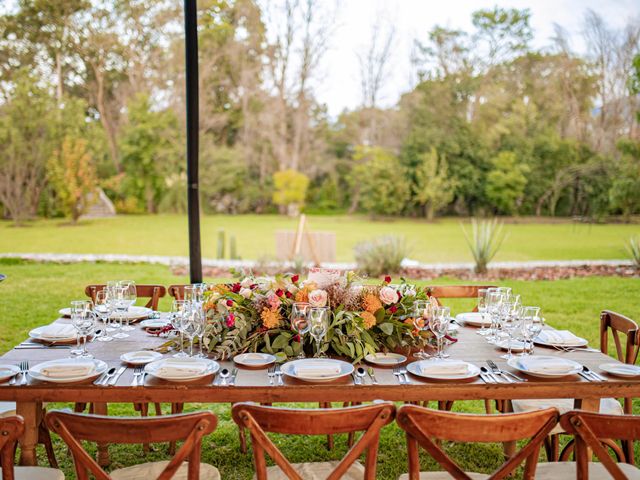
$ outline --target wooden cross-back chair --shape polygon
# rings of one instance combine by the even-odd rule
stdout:
[[[528,443],[487,478],[494,480],[505,479],[521,464],[525,461],[524,479],[534,479],[540,448],[545,438],[558,421],[558,411],[554,408],[519,414],[483,415],[455,413],[429,409],[414,405],[403,405],[397,411],[397,423],[407,433],[407,441],[409,473],[399,479],[419,480],[420,476],[419,453],[419,446],[425,449],[434,460],[454,478],[458,480],[470,480],[478,474],[463,471],[444,451],[438,441],[497,443],[511,442],[529,439]]]
[[[202,438],[213,432],[217,425],[217,417],[211,412],[206,411],[193,413],[144,418],[112,417],[80,414],[62,411],[51,411],[45,416],[48,427],[60,436],[69,448],[73,458],[77,480],[87,480],[91,477],[97,480],[117,480],[121,478],[143,478],[147,480],[168,480],[178,474],[190,480],[219,480],[219,472],[215,467],[200,462]],[[84,448],[80,441],[126,444],[164,442],[183,440],[185,441],[170,461],[146,463],[113,471],[108,475]]]
[[[640,469],[628,463],[617,463],[610,455],[602,439],[619,439],[631,444],[636,440],[640,439],[640,417],[629,415],[605,415],[592,412],[580,411],[572,411],[562,415],[560,421],[561,425],[568,434],[574,435],[578,447],[584,447],[577,449],[576,462],[561,462],[555,465],[561,465],[566,478],[572,477],[582,480],[586,480],[591,476],[595,478],[612,478],[616,480],[623,480],[640,477]],[[601,463],[590,462],[590,449]]]
[[[155,311],[158,310],[159,299],[166,295],[166,289],[163,285],[143,284],[140,285],[136,284],[136,296],[140,299],[148,299],[148,300],[144,307],[150,308]],[[96,292],[106,289],[106,285],[102,284],[86,285],[85,294],[95,302]]]
[[[425,287],[429,297],[434,297],[440,306],[441,304],[442,306],[441,299],[454,299],[473,298],[477,299],[479,290],[483,289],[494,288],[494,286],[468,285],[447,285],[445,286],[435,286]],[[477,312],[478,308],[476,303],[472,311]]]
[[[170,285],[167,289],[168,295],[172,297],[176,300],[184,300],[184,287],[187,285],[181,285],[173,284],[175,285]]]
[[[64,480],[64,475],[60,470],[52,468],[36,467],[15,467],[14,464],[15,455],[19,438],[24,434],[25,427],[23,418],[16,415],[0,418],[0,477],[4,480],[13,480],[16,478],[27,479],[50,480]]]
[[[312,410],[272,407],[248,403],[236,403],[232,409],[232,417],[238,425],[249,430],[251,436],[257,480],[266,480],[273,475],[282,476],[278,469],[290,480],[301,480],[309,478],[335,480],[340,478],[374,480],[376,476],[376,466],[380,429],[394,420],[395,406],[390,402],[378,402],[371,405],[332,409],[316,409]],[[291,464],[266,434],[270,433],[312,435],[324,435],[364,431],[340,462],[331,462]],[[278,466],[267,468],[266,464],[265,452]],[[366,459],[364,468],[357,460],[366,450]]]

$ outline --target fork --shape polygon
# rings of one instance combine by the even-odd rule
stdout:
[[[399,367],[398,369],[399,373],[403,376],[405,384],[410,384],[411,382],[411,380],[409,378],[408,373],[405,367]]]
[[[273,386],[274,385],[275,373],[275,367],[273,366],[268,368],[267,374],[269,378],[269,385]]]
[[[401,372],[400,371],[399,367],[394,367],[393,370],[393,375],[396,376],[397,379],[400,384],[405,384],[405,381],[403,376]]]
[[[276,364],[275,367],[275,372],[274,372],[277,378],[277,385],[280,386],[284,386],[283,377],[282,379],[283,374],[280,367],[280,364]]]
[[[139,384],[140,377],[142,373],[143,370],[142,367],[135,367],[133,375],[134,377],[132,381],[131,386],[138,386]]]
[[[20,368],[22,375],[22,379],[20,385],[26,385],[27,383],[27,377],[29,369],[29,362],[27,361],[22,361],[20,364]]]

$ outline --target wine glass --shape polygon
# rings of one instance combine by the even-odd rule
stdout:
[[[174,300],[172,304],[170,317],[171,323],[176,330],[180,333],[180,351],[174,354],[173,357],[179,358],[188,356],[186,352],[184,352],[184,334],[182,330],[182,320],[184,312],[187,302],[183,300]]]
[[[416,300],[413,304],[413,322],[414,326],[417,330],[424,331],[429,330],[429,322],[432,312],[432,306],[430,302],[425,300]],[[426,359],[430,358],[430,355],[426,353],[426,342],[424,348],[415,354],[416,358]]]
[[[105,289],[96,292],[94,304],[94,312],[104,325],[104,332],[96,338],[101,342],[108,342],[114,339],[107,333],[110,331],[108,327],[110,317],[112,313],[112,305],[109,299],[107,290]]]
[[[443,339],[447,332],[449,327],[450,317],[450,308],[448,307],[439,306],[435,308],[435,310],[429,321],[429,327],[436,337],[437,341],[437,351],[436,358],[441,359],[449,357],[449,355],[443,353]]]
[[[119,327],[120,331],[113,336],[113,338],[121,339],[129,337],[129,334],[125,333],[124,318],[130,306],[130,300],[126,293],[126,287],[124,287],[119,283],[114,289],[114,301],[115,311],[117,315],[119,322]]]
[[[120,287],[122,288],[123,302],[127,303],[126,313],[136,302],[137,298],[137,291],[135,282],[130,280],[124,280],[119,282]],[[126,317],[126,325],[121,327],[122,331],[133,331],[134,327],[130,326],[130,317],[128,314]]]
[[[300,337],[301,350],[297,357],[299,359],[305,358],[303,346],[304,344],[304,334],[310,331],[309,312],[310,307],[309,303],[303,302],[296,302],[293,303],[290,317],[292,329],[297,332]]]
[[[487,340],[490,344],[497,340],[497,323],[499,319],[501,306],[504,300],[504,294],[496,290],[488,292],[487,301],[487,310],[490,316],[491,321],[490,330],[486,337]]]
[[[198,308],[194,308],[194,306],[188,304],[183,313],[181,325],[182,327],[182,331],[189,341],[190,345],[190,350],[189,357],[194,357],[193,350],[194,338],[199,335],[204,326],[203,315],[202,309]]]
[[[477,311],[481,314],[482,322],[481,329],[475,332],[480,335],[485,336],[489,333],[489,330],[485,328],[485,322],[484,324],[485,315],[487,312],[487,295],[490,289],[478,289],[478,296]]]
[[[194,338],[198,338],[199,352],[196,354],[191,353],[191,356],[195,358],[206,358],[207,356],[204,352],[204,336],[206,328],[206,314],[203,309],[203,305],[202,301],[196,301],[190,305],[190,308],[194,310],[195,314],[194,321],[201,322]]]
[[[79,314],[86,315],[86,311],[90,311],[94,308],[91,300],[76,300],[70,302],[71,306],[71,315],[72,319],[75,314]],[[76,341],[76,347],[70,351],[70,356],[78,356],[82,354],[81,341],[81,337],[82,336],[78,335]]]
[[[75,356],[85,358],[93,358],[93,356],[86,350],[87,338],[95,329],[95,321],[96,317],[91,309],[86,309],[84,310],[79,310],[72,312],[71,319],[72,324],[78,332],[78,338],[83,340],[81,349]]]
[[[198,289],[196,285],[185,285],[184,288],[184,292],[183,297],[186,302],[191,303],[197,301],[198,293]]]
[[[308,314],[310,329],[310,333],[316,342],[316,351],[315,358],[326,358],[325,354],[321,352],[321,343],[325,336],[328,330],[328,307],[311,307]]]
[[[512,342],[514,334],[521,327],[522,317],[522,308],[519,301],[519,296],[514,302],[510,302],[508,309],[502,323],[502,329],[507,334],[508,350],[506,354],[501,355],[501,358],[508,360],[512,358]]]
[[[528,306],[523,308],[523,317],[528,341],[530,345],[529,354],[534,355],[534,341],[543,328],[544,326],[544,320],[539,315],[540,311],[540,307]]]

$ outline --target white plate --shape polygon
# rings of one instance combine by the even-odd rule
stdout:
[[[490,315],[486,313],[484,314],[477,312],[460,313],[455,317],[457,322],[461,322],[468,325],[479,327],[483,326],[487,327],[491,326],[491,320]]]
[[[148,318],[149,316],[153,314],[153,310],[149,308],[145,307],[137,306],[131,306],[128,310],[123,316],[124,319],[130,321]],[[71,307],[59,309],[59,315],[66,317],[71,317]],[[111,318],[119,318],[119,314],[113,313]]]
[[[512,340],[511,343],[511,351],[515,353],[518,353],[523,351],[525,347],[525,343],[521,341]],[[509,348],[509,343],[506,339],[495,344],[498,348],[500,348],[504,350],[508,350]]]
[[[354,368],[352,364],[343,361],[332,359],[326,359],[304,359],[291,361],[286,363],[281,366],[281,371],[286,375],[293,378],[309,382],[316,382],[318,383],[331,381],[353,374]],[[334,363],[340,367],[340,372],[335,374],[330,374],[324,377],[308,376],[301,376],[296,373],[296,369],[299,365],[308,363],[311,364],[315,362],[330,363]]]
[[[141,322],[140,321],[140,326],[143,328],[162,328],[170,324],[171,323],[166,320],[162,319],[148,319]]]
[[[158,360],[150,363],[145,366],[145,372],[151,375],[161,379],[176,382],[185,382],[194,380],[214,374],[220,369],[220,365],[216,362],[212,360],[206,359],[176,358]],[[159,372],[159,369],[168,361],[175,363],[192,363],[205,365],[206,368],[200,373],[186,376],[182,376],[166,375]]]
[[[258,367],[270,365],[276,361],[276,357],[274,355],[263,353],[259,353],[247,353],[236,355],[233,359],[234,362],[240,365],[251,367]]]
[[[162,354],[158,352],[152,351],[146,351],[138,351],[128,352],[121,355],[120,358],[123,362],[133,365],[145,365],[153,361],[158,360],[162,358]]]
[[[554,347],[567,348],[575,348],[584,347],[588,345],[588,340],[580,337],[577,337],[576,341],[571,343],[554,343],[548,342],[537,336],[534,340],[535,343],[542,346]]]
[[[364,357],[364,360],[368,362],[373,364],[385,366],[389,366],[398,365],[404,363],[407,359],[407,357],[403,355],[395,353],[387,353],[379,352],[374,354],[369,354]]]
[[[583,365],[571,360],[563,358],[551,356],[541,356],[533,355],[535,356],[521,357],[513,357],[507,361],[508,365],[524,373],[534,376],[544,378],[559,378],[575,374],[583,370]],[[567,371],[560,373],[553,373],[542,371],[531,370],[527,365],[527,360],[532,358],[539,360],[547,359],[551,361],[563,363],[567,365]]]
[[[20,372],[20,368],[14,365],[8,364],[2,364],[0,367],[0,384],[8,380],[13,377]]]
[[[77,340],[77,333],[69,337],[58,337],[54,338],[43,336],[42,331],[48,326],[42,326],[34,329],[29,332],[29,336],[34,339],[43,341],[48,342],[72,342]]]
[[[33,367],[29,370],[29,374],[33,379],[55,383],[71,383],[96,378],[108,369],[107,363],[96,359],[58,359],[41,363]],[[42,374],[41,370],[46,367],[55,365],[66,364],[72,364],[79,361],[85,362],[89,361],[94,363],[95,366],[94,371],[87,375],[76,377],[53,378]]]
[[[459,380],[468,379],[476,377],[480,374],[480,370],[477,366],[467,362],[468,371],[464,373],[457,373],[451,374],[435,372],[425,372],[423,368],[432,368],[436,369],[444,364],[451,362],[451,360],[440,360],[435,359],[431,360],[422,360],[411,363],[407,365],[407,371],[417,376],[425,378],[443,380]]]
[[[634,377],[640,375],[640,366],[626,364],[620,363],[606,363],[598,366],[600,369],[610,374],[623,377]]]

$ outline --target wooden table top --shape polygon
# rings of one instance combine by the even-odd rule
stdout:
[[[595,399],[605,397],[640,397],[640,378],[627,379],[610,376],[600,370],[597,366],[616,361],[600,353],[586,352],[564,353],[551,348],[536,347],[536,354],[561,356],[582,363],[606,378],[607,382],[588,382],[577,374],[559,379],[543,379],[527,376],[511,369],[500,356],[504,352],[489,344],[471,327],[461,327],[458,335],[459,341],[446,349],[452,358],[465,360],[480,366],[486,365],[486,360],[494,360],[499,367],[527,378],[528,382],[516,383],[485,384],[480,378],[470,381],[444,382],[428,381],[409,375],[411,384],[400,385],[389,368],[374,367],[379,385],[372,385],[367,377],[365,385],[354,385],[351,378],[329,383],[304,383],[283,377],[285,386],[271,386],[265,369],[253,370],[239,368],[235,386],[213,386],[211,377],[193,383],[170,383],[147,376],[145,387],[130,387],[134,369],[128,367],[115,386],[102,387],[91,384],[55,384],[29,379],[29,384],[24,386],[0,385],[0,401],[37,402],[189,402],[212,403],[247,401],[266,402],[314,402],[371,401],[377,399],[400,401],[542,398],[562,398]],[[149,335],[137,326],[129,338],[105,342],[90,342],[87,349],[97,358],[115,367],[123,366],[119,358],[122,353],[156,347],[167,340]],[[13,349],[2,356],[0,362],[17,364],[23,360],[28,360],[32,366],[47,360],[66,358],[69,354],[69,349]],[[232,368],[232,362],[220,362],[222,367]]]

